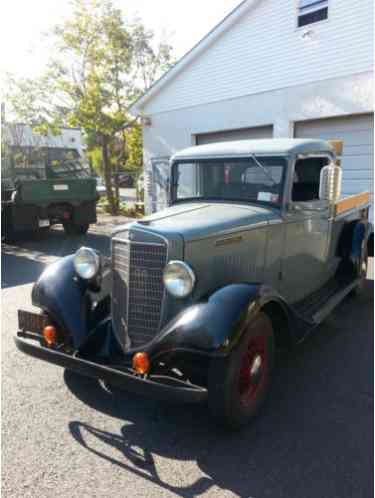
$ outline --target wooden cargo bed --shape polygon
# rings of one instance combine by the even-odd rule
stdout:
[[[370,196],[369,192],[364,192],[357,194],[353,195],[343,198],[336,202],[335,207],[335,216],[336,216],[350,210],[357,208],[361,206],[365,206],[370,203]]]

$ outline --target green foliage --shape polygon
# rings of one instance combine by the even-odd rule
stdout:
[[[72,0],[73,10],[71,17],[53,30],[52,36],[57,56],[49,62],[48,69],[40,78],[23,80],[8,78],[7,102],[16,118],[37,128],[40,133],[56,133],[61,126],[79,127],[83,130],[94,170],[104,175],[111,212],[115,213],[119,206],[118,188],[114,194],[111,182],[112,174],[127,165],[135,169],[142,168],[142,148],[141,129],[137,121],[129,114],[129,108],[133,101],[150,86],[157,77],[172,64],[171,47],[163,42],[156,45],[153,32],[146,29],[140,20],[124,19],[121,10],[114,7],[110,0]]]
[[[87,155],[92,167],[95,172],[97,176],[103,176],[103,161],[102,152],[101,148],[97,146],[93,146],[88,150],[86,155]]]
[[[6,104],[6,111],[10,113],[24,123],[29,124],[32,128],[39,127],[39,131],[45,131],[47,123],[53,126],[54,118],[54,108],[50,101],[50,97],[49,78],[46,74],[34,79],[26,78],[23,79],[7,74],[5,79],[4,90],[4,100]]]
[[[133,127],[127,131],[127,139],[126,143],[127,149],[127,156],[126,169],[129,171],[140,171],[143,167],[143,147],[142,130],[141,126],[137,124]]]

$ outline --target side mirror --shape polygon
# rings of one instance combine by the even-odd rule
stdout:
[[[342,171],[341,167],[332,162],[322,168],[320,175],[319,198],[320,200],[324,200],[330,203],[334,203],[339,199],[341,195],[342,175]]]

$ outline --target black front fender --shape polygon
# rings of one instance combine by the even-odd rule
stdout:
[[[89,283],[77,277],[74,269],[73,260],[74,255],[70,255],[48,266],[34,285],[32,292],[32,303],[47,313],[58,326],[72,337],[74,347],[77,349],[83,343],[89,332],[89,316],[92,303],[88,291]]]
[[[259,284],[231,284],[215,292],[206,302],[193,305],[180,313],[169,323],[146,349],[153,358],[159,357],[172,352],[190,352],[198,354],[218,355],[226,355],[231,351],[241,337],[249,322],[262,306],[271,301],[277,301],[284,306],[279,295],[272,288]]]

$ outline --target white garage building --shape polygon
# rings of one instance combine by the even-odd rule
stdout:
[[[317,137],[343,140],[343,194],[349,194],[364,190],[373,190],[373,4],[371,0],[245,0],[208,34],[133,105],[132,112],[143,116],[144,155],[147,183],[145,203],[147,212],[161,209],[165,201],[163,187],[168,170],[168,158],[178,150],[196,144],[241,139],[275,137]]]

